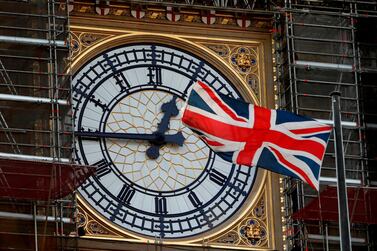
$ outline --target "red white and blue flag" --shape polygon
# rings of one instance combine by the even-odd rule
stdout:
[[[210,148],[225,160],[241,165],[256,166],[267,169],[285,175],[301,179],[317,190],[319,189],[319,181],[320,169],[332,127],[320,123],[310,118],[301,116],[285,111],[268,109],[243,102],[218,93],[209,86],[201,82],[197,82],[193,87],[182,115],[182,122],[187,126],[200,135]]]

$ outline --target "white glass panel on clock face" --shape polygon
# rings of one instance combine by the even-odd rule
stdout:
[[[187,128],[182,125],[180,118],[174,116],[170,121],[170,125],[167,134],[173,134],[181,130],[186,139],[183,146],[176,146],[168,144],[159,149],[161,153],[159,158],[155,160],[147,158],[145,152],[149,143],[141,142],[137,144],[131,141],[123,141],[111,139],[107,139],[107,145],[110,157],[121,173],[134,183],[148,189],[159,191],[170,191],[179,189],[188,185],[196,179],[203,171],[207,162],[209,150],[204,143]],[[106,131],[113,132],[121,132],[128,133],[132,132],[145,133],[151,133],[157,130],[158,123],[161,121],[163,114],[161,110],[161,106],[173,98],[172,94],[160,91],[140,91],[135,93],[128,95],[117,103],[111,111],[106,122]],[[181,99],[176,102],[178,109],[180,109],[184,103]]]
[[[129,82],[131,86],[145,85],[148,84],[149,80],[149,77],[147,76],[148,72],[148,69],[144,67],[139,67],[137,68],[128,69],[124,72],[126,72],[128,79]]]
[[[153,198],[150,196],[146,196],[146,195],[142,193],[136,192],[136,193],[132,198],[131,204],[133,207],[146,212],[152,212],[152,208],[148,205],[154,205],[154,198]]]
[[[114,80],[110,78],[111,79],[107,79],[95,90],[94,94],[96,98],[101,100],[102,103],[107,104],[111,103],[114,98],[118,95],[119,95],[119,88],[114,84]]]
[[[168,211],[172,213],[178,214],[180,213],[189,211],[193,209],[191,205],[186,202],[184,198],[186,196],[175,196],[170,198],[168,206]]]
[[[103,111],[98,107],[93,106],[89,104],[88,104],[87,108],[82,116],[82,127],[93,129],[98,129],[100,124],[100,119],[102,115]]]
[[[98,142],[87,140],[83,140],[81,141],[84,151],[85,152],[81,152],[82,155],[86,157],[86,158],[90,164],[100,156],[101,156],[102,150]]]
[[[168,86],[170,86],[176,90],[183,93],[186,88],[187,88],[187,84],[190,82],[190,78],[187,77],[179,73],[172,71],[164,70],[162,76],[162,81],[163,85]]]

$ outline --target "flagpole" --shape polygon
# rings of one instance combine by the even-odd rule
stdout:
[[[345,178],[346,180],[345,169],[344,152],[342,138],[341,118],[340,105],[340,92],[335,91],[331,93],[332,101],[332,108],[334,124],[334,134],[336,167],[337,183],[338,206],[339,218],[340,240],[340,246],[342,251],[352,250],[350,230],[349,214],[348,205],[347,192]]]

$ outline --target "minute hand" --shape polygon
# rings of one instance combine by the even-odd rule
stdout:
[[[74,135],[89,139],[106,138],[126,139],[133,140],[143,140],[153,142],[158,142],[162,140],[167,143],[178,144],[176,145],[182,146],[184,141],[184,138],[181,131],[175,134],[169,135],[162,135],[157,133],[151,134],[128,133],[124,133],[104,132],[83,132],[79,131],[74,133],[76,134]]]

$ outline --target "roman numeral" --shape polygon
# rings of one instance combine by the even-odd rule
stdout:
[[[202,205],[202,203],[194,192],[191,191],[188,196],[188,197],[190,201],[193,205],[193,206],[197,208]]]
[[[100,178],[107,174],[111,172],[110,165],[105,159],[103,159],[93,164],[92,165],[97,167],[96,172],[97,179],[98,178]]]
[[[97,107],[103,108],[102,109],[104,112],[109,110],[108,106],[106,104],[102,103],[102,101],[98,98],[95,97],[95,95],[91,95],[89,98],[89,101],[95,105]]]
[[[160,67],[155,66],[151,66],[147,68],[149,73],[147,75],[149,78],[149,84],[158,85],[162,85],[162,72]]]
[[[122,91],[128,90],[126,89],[130,87],[130,84],[126,78],[123,73],[116,73],[114,76],[115,81],[116,79],[116,84],[121,88],[121,92]]]
[[[130,202],[136,191],[129,186],[130,185],[124,184],[121,190],[117,196],[117,198],[121,201],[122,201],[127,204],[130,204]]]
[[[158,214],[167,214],[167,207],[166,198],[161,198],[155,197],[155,212]]]
[[[221,186],[223,186],[225,184],[227,177],[225,175],[214,169],[212,169],[209,175],[211,181],[212,181]]]

